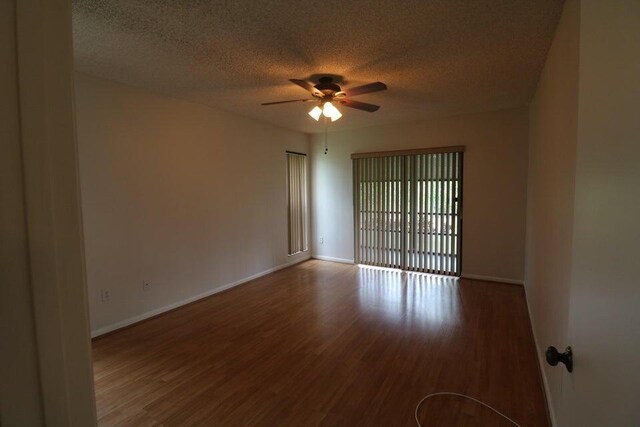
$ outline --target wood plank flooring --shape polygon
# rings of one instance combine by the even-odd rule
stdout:
[[[95,386],[99,426],[415,426],[414,406],[425,395],[439,390],[466,393],[490,404],[524,426],[548,426],[548,422],[538,365],[522,287],[518,286],[375,269],[310,260],[93,341]],[[490,410],[455,397],[437,397],[422,404],[419,417],[423,426],[511,426]]]

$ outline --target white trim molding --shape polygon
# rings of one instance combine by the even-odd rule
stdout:
[[[551,427],[555,427],[557,426],[555,410],[550,395],[551,397],[550,389],[544,367],[547,361],[543,357],[542,349],[539,345],[528,298],[527,289],[525,285],[525,300],[530,322],[532,334],[534,339],[534,344],[536,348],[537,357],[539,365],[539,371],[542,378],[545,395],[545,401],[548,409]]]
[[[319,255],[312,255],[311,258],[325,261],[342,263],[349,264],[354,264],[354,260],[353,259],[349,259],[334,257]]]
[[[94,338],[134,324],[185,305],[216,294],[235,287],[249,282],[253,280],[291,266],[307,261],[311,257],[307,256],[269,269],[227,284],[215,288],[208,291],[168,305],[163,306],[133,317],[102,327],[91,332],[91,337]]]
[[[486,281],[502,283],[509,284],[519,285],[524,286],[524,280],[519,280],[499,277],[487,276],[482,275],[470,274],[463,273],[461,278],[465,279],[469,279]]]

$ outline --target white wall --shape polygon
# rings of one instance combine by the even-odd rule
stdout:
[[[530,107],[530,151],[529,160],[526,277],[527,294],[531,317],[542,362],[545,348],[552,344],[562,349],[567,342],[572,252],[576,147],[577,139],[578,89],[579,9],[578,0],[567,0],[533,100]],[[556,419],[554,407],[562,392],[562,369],[549,367],[545,361],[542,365],[552,417]]]
[[[585,1],[570,0],[565,3],[563,14],[531,108],[531,152],[527,258],[527,293],[540,356],[549,344],[561,348],[571,344],[574,352],[574,371],[570,374],[562,367],[551,368],[545,365],[543,370],[549,390],[549,403],[558,426],[640,426],[640,296],[638,255],[640,251],[640,169],[637,164],[640,154],[640,55],[640,3],[631,0]]]
[[[76,74],[76,103],[91,323],[94,334],[146,313],[207,293],[252,276],[307,257],[308,253],[287,257],[286,168],[285,150],[308,152],[308,136],[199,105],[149,93],[113,82]],[[100,289],[108,289],[112,295],[109,302],[100,302]],[[141,287],[144,280],[151,282],[151,290],[144,292]]]
[[[561,425],[576,426],[640,426],[640,166],[640,3],[636,0],[611,0],[607,1],[582,1],[580,8],[580,57],[577,154],[573,254],[568,343],[573,346],[576,360],[574,374],[565,374],[562,406],[567,414]]]
[[[401,124],[388,125],[328,134],[329,153],[324,155],[324,133],[312,136],[313,165],[312,172],[313,205],[312,210],[312,251],[314,255],[353,260],[352,175],[351,153],[459,145],[465,145],[464,178],[463,274],[485,276],[517,281],[524,280],[524,265],[528,120],[526,107]],[[324,244],[318,243],[322,236]]]

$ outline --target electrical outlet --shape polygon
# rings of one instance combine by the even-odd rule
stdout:
[[[109,301],[111,296],[110,291],[109,289],[101,289],[101,294],[100,292],[101,300],[102,302],[106,302]]]
[[[322,244],[324,243],[324,238],[322,237],[319,238],[319,243]]]
[[[144,291],[150,291],[151,289],[151,285],[148,281],[144,281],[142,285],[143,292]]]

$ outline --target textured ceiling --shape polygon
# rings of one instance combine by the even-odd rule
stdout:
[[[562,8],[562,0],[327,0],[323,1],[233,0],[74,0],[73,17],[76,70],[85,73],[208,105],[303,132],[318,132],[325,128],[306,114],[312,105],[304,102],[260,107],[261,102],[305,98],[305,90],[288,82],[289,78],[310,79],[326,74],[343,76],[343,88],[378,81],[388,84],[388,91],[358,96],[356,100],[382,105],[375,114],[342,107],[344,118],[330,125],[333,130],[526,105],[531,99]]]

